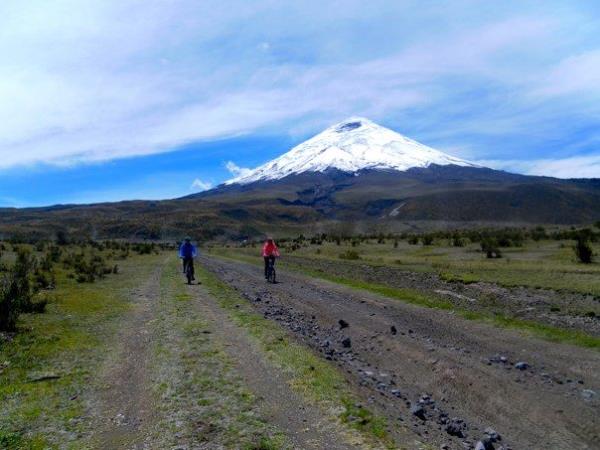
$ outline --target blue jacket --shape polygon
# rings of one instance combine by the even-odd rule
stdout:
[[[197,252],[196,248],[193,244],[185,242],[180,246],[179,251],[179,257],[182,258],[192,258],[197,256]]]

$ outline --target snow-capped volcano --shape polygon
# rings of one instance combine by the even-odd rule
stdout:
[[[400,134],[364,118],[353,117],[328,128],[319,134],[293,148],[283,155],[245,174],[228,181],[224,184],[248,184],[256,181],[281,179],[290,175],[308,172],[321,172],[331,169],[352,173],[367,169],[405,171],[411,168],[423,168],[432,164],[441,165],[452,165],[478,167],[476,164],[457,158],[421,144]]]

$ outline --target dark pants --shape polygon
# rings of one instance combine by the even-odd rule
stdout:
[[[273,261],[273,265],[275,261],[275,257],[273,256],[265,256],[264,259],[264,274],[266,279],[268,276],[268,269],[270,261]]]
[[[182,259],[183,263],[183,272],[186,273],[188,263],[189,264],[191,265],[192,277],[194,274],[194,261],[193,257],[187,257]]]

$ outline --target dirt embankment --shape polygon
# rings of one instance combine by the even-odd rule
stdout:
[[[265,316],[282,324],[301,340],[341,367],[347,374],[348,381],[365,400],[376,407],[394,423],[408,424],[417,436],[436,445],[446,445],[450,448],[473,448],[480,439],[495,437],[491,426],[503,439],[493,443],[494,448],[527,448],[590,449],[598,447],[600,424],[600,354],[594,351],[527,338],[515,331],[500,329],[481,323],[465,320],[449,312],[422,308],[285,271],[279,270],[280,285],[266,284],[259,268],[243,263],[203,258],[203,263],[223,280],[235,288]]]

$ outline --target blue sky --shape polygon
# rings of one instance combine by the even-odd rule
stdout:
[[[292,1],[90,0],[3,0],[0,4],[0,206],[21,206],[143,198],[172,198],[217,185],[241,167],[253,167],[281,153],[329,125],[350,116],[364,116],[444,152],[506,170],[563,177],[600,177],[600,3],[588,1],[326,1]]]

